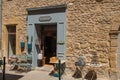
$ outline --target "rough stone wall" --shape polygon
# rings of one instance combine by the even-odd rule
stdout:
[[[116,74],[118,72],[117,65],[116,57],[117,55],[117,38],[113,39],[109,36],[111,36],[109,33],[113,31],[118,31],[120,19],[119,20],[120,14],[120,1],[116,0],[117,1],[113,0],[111,1],[103,0],[103,2],[96,2],[88,0],[89,1],[82,1],[78,0],[72,3],[74,4],[70,5],[69,6],[68,17],[67,36],[67,55],[69,56],[68,59],[69,62],[68,63],[70,67],[70,70],[74,70],[74,62],[78,60],[77,59],[80,53],[84,55],[86,58],[86,62],[89,63],[91,62],[93,54],[95,51],[98,56],[98,64],[99,62],[102,66],[98,69],[97,68],[98,74],[103,74],[103,76],[98,75],[100,76],[98,77],[106,77],[106,78],[110,77],[111,80],[117,80],[116,77],[117,77]],[[110,75],[111,76],[106,75],[108,72]],[[118,38],[117,34],[114,36],[117,36]]]
[[[76,62],[81,53],[84,57],[85,55],[86,61],[87,63],[91,63],[94,54],[95,52],[98,57],[98,64],[99,62],[102,66],[98,68],[96,68],[98,76],[99,77],[107,78],[109,80],[117,80],[117,74],[116,76],[117,70],[117,57],[116,59],[117,53],[117,38],[113,39],[111,37],[110,32],[113,31],[117,31],[114,33],[118,32],[120,23],[120,0],[104,0],[101,2],[97,2],[94,0],[10,0],[12,1],[3,0],[3,25],[7,24],[17,24],[17,38],[21,37],[25,38],[25,42],[26,41],[27,29],[27,13],[26,8],[41,7],[45,6],[54,5],[67,4],[67,9],[66,13],[67,17],[67,36],[66,34],[67,39],[66,44],[67,42],[67,64],[66,62],[67,68],[67,73],[73,74],[75,67],[74,62]],[[3,36],[6,34],[4,28],[3,29]],[[92,67],[86,66],[86,69],[90,69]],[[3,41],[6,41],[6,39],[7,38],[3,37]],[[6,48],[2,50],[4,51],[8,49]],[[21,48],[17,47],[17,51],[18,50]],[[11,18],[13,22],[14,23],[11,23]],[[4,43],[1,45],[5,45]],[[117,35],[118,34],[114,35],[117,36]],[[116,44],[115,46],[113,45]]]
[[[117,3],[112,1],[106,2],[108,1],[101,3],[85,3],[87,2],[81,3],[77,3],[79,2],[74,3],[75,6],[73,10],[69,13],[68,18],[69,19],[68,22],[67,43],[68,43],[67,47],[69,47],[67,53],[73,56],[78,56],[79,53],[81,53],[85,55],[87,59],[87,63],[88,62],[92,61],[90,60],[93,51],[97,51],[96,52],[99,57],[99,62],[104,65],[105,64],[106,66],[100,69],[102,70],[106,68],[107,70],[108,68],[109,70],[110,64],[112,68],[116,68],[116,47],[113,52],[112,54],[110,51],[110,42],[109,32],[112,30],[118,30],[120,20],[116,17],[119,17],[120,14],[119,9],[120,6],[119,5],[120,3],[119,2]],[[69,62],[71,63],[68,65],[72,67],[74,64],[75,59],[76,61],[76,57],[72,59],[71,58],[71,57],[67,59],[72,60],[74,60]],[[116,39],[114,42],[118,43],[117,42]],[[112,43],[113,46],[116,43]],[[70,28],[70,32],[69,34],[69,30]],[[77,6],[78,4],[79,6],[79,7]],[[69,8],[71,9],[73,8]],[[73,27],[74,25],[74,29]],[[70,62],[74,62],[72,63]]]

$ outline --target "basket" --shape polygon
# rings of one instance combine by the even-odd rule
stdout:
[[[58,58],[56,57],[51,57],[50,59],[50,63],[58,63]]]

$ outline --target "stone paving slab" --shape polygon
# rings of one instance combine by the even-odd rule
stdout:
[[[21,72],[14,70],[11,71],[9,67],[9,65],[7,65],[6,69],[6,73],[5,77],[6,75],[6,80],[58,80],[58,78],[56,77],[50,76],[49,73],[50,73],[52,69],[50,66],[50,68],[46,66],[42,68],[43,67],[27,72]],[[2,70],[0,70],[0,80],[2,80]]]
[[[49,73],[48,72],[40,71],[31,71],[23,77],[18,80],[58,80],[58,78],[50,76],[49,77]]]

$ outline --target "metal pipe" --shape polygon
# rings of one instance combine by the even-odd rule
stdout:
[[[3,69],[2,80],[5,80],[5,69],[6,63],[6,59],[7,58],[3,57]]]
[[[0,58],[2,55],[2,47],[1,49],[2,45],[1,47],[2,43],[2,0],[0,0]]]
[[[59,80],[61,80],[61,72],[60,67],[61,69],[61,60],[59,60]]]

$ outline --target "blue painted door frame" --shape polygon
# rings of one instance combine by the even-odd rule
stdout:
[[[59,59],[65,59],[66,57],[66,16],[65,12],[60,12],[58,13],[44,14],[32,15],[28,15],[28,41],[29,45],[30,43],[32,44],[32,48],[31,52],[32,56],[32,66],[33,68],[37,67],[37,54],[38,54],[35,48],[35,41],[37,38],[37,33],[35,29],[35,24],[43,24],[47,25],[52,24],[57,24],[57,45],[56,43],[57,47],[57,51],[56,49],[57,52],[57,56],[61,58]],[[40,21],[41,16],[43,19],[43,21]],[[31,38],[33,38],[33,41],[31,41]],[[50,19],[48,17],[52,18],[49,20],[46,19]]]

